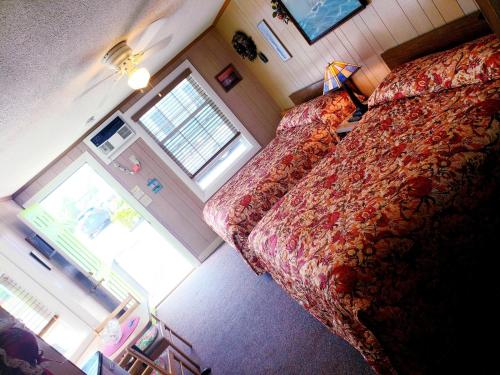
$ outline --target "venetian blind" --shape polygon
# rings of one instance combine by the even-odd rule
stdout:
[[[187,175],[193,178],[232,142],[239,136],[239,132],[191,74],[186,74],[182,79],[174,81],[176,86],[168,88],[168,92],[162,92],[162,98],[154,103],[151,107],[147,106],[148,110],[139,118],[139,122],[154,139],[157,143],[176,163]]]

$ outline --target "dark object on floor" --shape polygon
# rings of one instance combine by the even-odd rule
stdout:
[[[203,369],[201,373],[201,375],[210,375],[211,373],[211,368],[205,368],[207,369]]]

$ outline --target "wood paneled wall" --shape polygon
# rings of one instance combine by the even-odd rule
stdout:
[[[288,96],[293,92],[321,79],[326,65],[336,59],[361,64],[362,68],[353,78],[358,87],[366,94],[370,94],[390,71],[380,57],[381,53],[388,49],[478,9],[474,0],[371,0],[366,8],[322,39],[310,46],[291,22],[287,25],[279,20],[273,18],[269,0],[232,0],[215,27],[229,43],[235,31],[241,30],[252,36],[259,50],[263,51],[269,59],[267,65],[258,60],[251,62],[245,62],[283,109],[293,106]],[[294,57],[288,61],[283,62],[259,32],[256,26],[261,19],[266,20],[276,34]]]
[[[216,30],[212,29],[154,77],[156,83],[186,59],[190,61],[260,144],[264,146],[274,137],[276,127],[280,118],[280,110],[278,105],[262,86],[250,70],[219,34]],[[137,175],[128,175],[111,166],[103,165],[129,192],[136,184],[154,200],[147,209],[202,262],[222,241],[204,222],[202,216],[203,203],[157,155],[146,144],[143,140],[139,139],[120,155],[117,161],[123,165],[129,165],[129,155],[136,155],[144,168]],[[58,160],[21,190],[15,194],[14,199],[21,207],[38,191],[84,152],[88,151],[92,154],[84,143],[80,142],[63,155]],[[244,79],[227,94],[214,78],[228,63],[233,63]],[[151,193],[146,184],[150,177],[156,177],[163,183],[164,189],[157,194]],[[128,102],[120,109],[125,110],[132,103]]]

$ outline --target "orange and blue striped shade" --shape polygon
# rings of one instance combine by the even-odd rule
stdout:
[[[327,93],[328,91],[335,90],[341,87],[344,82],[361,67],[359,65],[338,61],[334,61],[328,65],[325,71],[324,79],[324,83],[323,94]]]

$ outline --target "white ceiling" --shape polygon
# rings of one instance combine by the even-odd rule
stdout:
[[[124,39],[134,40],[152,22],[161,17],[169,17],[165,25],[154,41],[164,40],[162,47],[142,63],[152,74],[158,70],[211,24],[223,4],[222,0],[0,0],[0,165],[2,170],[0,176],[0,198],[11,195],[52,161],[89,129],[85,121],[92,115],[101,118],[132,92],[124,78],[114,85],[112,93],[105,102],[101,104],[113,80],[99,86],[86,95],[80,96],[85,90],[110,73],[99,61],[111,46]]]

